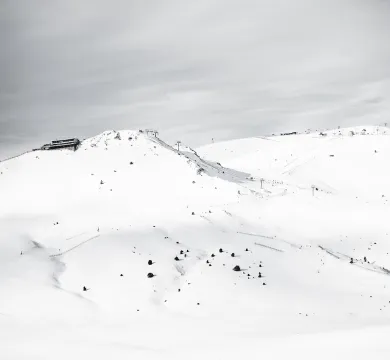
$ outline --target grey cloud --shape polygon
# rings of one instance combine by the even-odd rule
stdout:
[[[389,115],[390,53],[389,2],[370,0],[202,0],[195,1],[173,0],[105,0],[64,1],[56,0],[2,0],[0,9],[0,155],[24,148],[61,136],[90,136],[107,129],[155,127],[170,141],[180,138],[194,146],[216,139],[250,136],[284,130],[384,122]]]

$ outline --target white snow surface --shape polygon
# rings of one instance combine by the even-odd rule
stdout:
[[[252,138],[213,144],[194,150],[184,146],[173,148],[160,139],[139,131],[108,131],[84,141],[78,150],[36,151],[0,163],[0,359],[243,359],[390,359],[390,309],[390,130],[379,127],[360,127],[305,134]],[[242,271],[232,271],[237,264]]]

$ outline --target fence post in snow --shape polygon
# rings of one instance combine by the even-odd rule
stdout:
[[[261,185],[261,189],[263,189],[263,186],[264,178],[262,178],[260,179]]]
[[[312,196],[314,196],[316,186],[315,188],[315,185],[310,186],[312,187]]]
[[[177,150],[180,151],[180,149],[181,141],[177,141],[176,146],[177,144]]]

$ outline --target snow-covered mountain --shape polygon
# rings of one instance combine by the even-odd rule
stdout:
[[[390,210],[389,206],[390,188],[390,132],[387,128],[362,127],[305,134],[252,138],[213,144],[194,150],[186,146],[172,147],[159,138],[140,131],[109,131],[84,141],[77,151],[33,151],[0,164],[0,354],[2,359],[67,359],[71,358],[160,359],[226,359],[247,356],[270,359],[295,358],[364,358],[387,359],[390,352],[387,337],[390,333]]]

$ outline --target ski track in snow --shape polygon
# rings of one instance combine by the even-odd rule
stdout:
[[[89,242],[99,237],[100,237],[100,235],[96,235],[92,237],[91,237],[86,240],[81,242],[78,244],[64,251],[54,254],[50,255],[50,257],[55,257],[62,256],[72,251]]]

